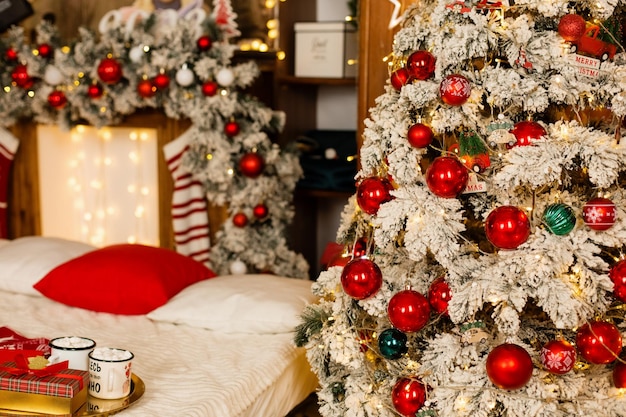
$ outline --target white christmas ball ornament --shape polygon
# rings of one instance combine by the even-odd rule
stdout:
[[[182,86],[185,87],[190,86],[194,81],[194,75],[193,71],[186,67],[184,67],[177,71],[175,78],[177,83]]]
[[[53,65],[47,65],[45,70],[44,77],[45,82],[51,85],[55,86],[63,82],[63,75],[59,69]]]
[[[216,80],[218,84],[224,87],[227,87],[231,85],[234,81],[235,77],[234,78],[234,74],[231,69],[225,68],[221,68],[216,75]]]
[[[134,63],[140,63],[144,55],[144,53],[143,46],[135,46],[130,49],[129,54],[129,59]]]
[[[247,272],[247,267],[245,263],[239,260],[236,260],[231,263],[229,270],[230,269],[231,274],[235,275],[239,275],[246,274]]]

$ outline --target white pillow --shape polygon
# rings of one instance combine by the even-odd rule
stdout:
[[[57,238],[37,236],[29,236],[15,239],[4,245],[0,246],[0,291],[4,291],[41,296],[43,295],[34,289],[33,285],[43,278],[47,273],[57,266],[96,248],[84,243]]]
[[[311,292],[312,281],[262,274],[252,275],[224,275],[196,283],[186,288],[162,306],[147,314],[151,320],[180,324],[220,331],[226,333],[252,333],[259,334],[292,332],[300,321],[300,315],[307,304],[314,302],[316,298]]]

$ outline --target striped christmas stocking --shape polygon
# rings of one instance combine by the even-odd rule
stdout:
[[[9,179],[10,168],[19,144],[19,140],[13,136],[10,132],[0,127],[0,238],[7,238],[8,236],[7,214],[8,208],[7,202]]]
[[[173,226],[177,251],[198,261],[204,263],[208,262],[210,249],[209,228],[206,197],[201,183],[193,178],[191,173],[182,166],[182,156],[188,148],[189,141],[191,137],[191,129],[173,141],[166,144],[163,148],[169,171],[171,172],[174,182],[172,205]]]

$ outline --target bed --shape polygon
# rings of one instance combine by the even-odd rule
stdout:
[[[222,417],[251,416],[260,417],[285,416],[317,388],[317,379],[311,371],[303,350],[292,345],[293,330],[304,305],[313,301],[309,281],[266,275],[209,276],[188,258],[165,249],[126,245],[97,249],[84,244],[55,238],[24,237],[9,242],[0,240],[0,324],[30,338],[76,335],[95,339],[98,345],[128,349],[134,353],[133,372],[145,385],[145,391],[140,399],[117,414],[121,417],[174,416]],[[166,278],[144,277],[152,274],[166,274]]]

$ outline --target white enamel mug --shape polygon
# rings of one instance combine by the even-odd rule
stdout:
[[[95,347],[97,343],[93,340],[85,337],[71,336],[67,336],[63,337],[58,337],[50,340],[49,345],[51,349],[51,353],[48,359],[52,364],[68,360],[68,369],[75,369],[84,371],[88,370],[88,355]]]
[[[114,348],[102,347],[93,350],[89,355],[89,394],[93,397],[103,399],[118,399],[129,395],[131,386],[131,371],[132,361],[134,357],[133,353],[127,350]]]

